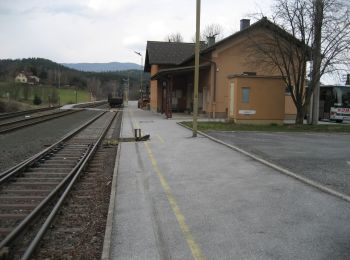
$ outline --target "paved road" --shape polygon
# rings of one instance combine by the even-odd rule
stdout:
[[[317,181],[331,188],[344,193],[350,196],[350,134],[305,133],[271,133],[249,132],[208,132],[208,134],[227,143],[238,146],[267,160],[313,180]]]

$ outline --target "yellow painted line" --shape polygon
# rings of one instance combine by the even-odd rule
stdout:
[[[162,187],[166,195],[172,210],[173,211],[178,222],[181,230],[191,251],[192,255],[195,260],[203,260],[205,259],[200,247],[196,242],[193,237],[187,224],[186,225],[185,217],[182,213],[173,194],[172,195],[171,189],[166,179],[159,169],[158,164],[154,156],[149,144],[145,141],[145,146],[147,150],[148,154],[154,170],[159,178]]]
[[[158,134],[156,135],[158,139],[159,139],[161,143],[165,143],[163,138]]]

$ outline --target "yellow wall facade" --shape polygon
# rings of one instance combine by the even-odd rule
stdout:
[[[270,77],[240,76],[234,76],[229,79],[229,84],[227,93],[229,110],[227,119],[239,123],[273,123],[282,124],[284,119],[285,100],[284,85],[283,80],[279,77]],[[244,103],[243,89],[248,89],[248,99]]]
[[[158,99],[157,80],[151,80],[150,85],[150,108],[152,111],[157,112],[158,100]],[[152,65],[151,68],[151,77],[157,73],[158,71],[158,65]]]

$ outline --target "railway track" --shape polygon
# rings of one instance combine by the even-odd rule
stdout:
[[[30,117],[23,118],[14,120],[11,120],[7,122],[0,123],[0,134],[16,130],[25,127],[33,125],[53,119],[64,116],[74,113],[78,112],[78,110],[62,110],[60,111],[53,111],[50,113],[45,114],[41,115],[34,115]]]
[[[14,258],[29,259],[41,238],[57,213],[62,203],[77,179],[88,163],[92,159],[94,154],[115,117],[118,113],[109,113],[103,112],[79,128],[67,135],[58,142],[49,147],[43,151],[10,169],[0,174],[0,258]]]
[[[21,111],[14,112],[8,113],[1,113],[0,116],[0,120],[2,120],[15,117],[31,114],[45,111],[49,111],[57,108],[59,107],[52,107],[48,108],[44,108],[36,109]]]
[[[25,127],[33,125],[53,119],[71,114],[81,110],[63,110],[41,109],[36,110],[24,111],[14,113],[6,114],[2,118],[0,114],[0,134],[16,130]],[[94,103],[77,106],[80,108],[99,108],[103,109],[104,108],[108,108],[106,102],[94,102]],[[45,113],[39,113],[43,111]]]

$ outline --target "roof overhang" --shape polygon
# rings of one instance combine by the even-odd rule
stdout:
[[[163,69],[159,70],[156,74],[151,77],[151,80],[158,80],[159,78],[163,78],[171,75],[180,74],[189,72],[194,71],[195,66],[185,66],[181,67],[177,67],[175,68]],[[200,69],[202,69],[208,68],[212,65],[209,63],[204,63],[199,66]]]

